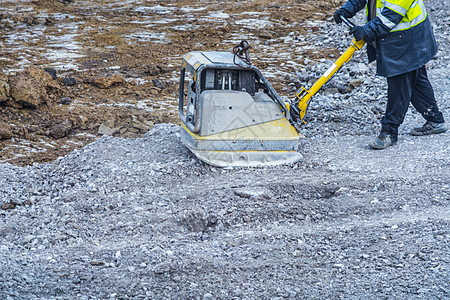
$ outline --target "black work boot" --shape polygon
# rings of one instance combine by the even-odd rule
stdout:
[[[446,132],[448,128],[446,123],[437,123],[428,121],[421,127],[415,128],[411,130],[411,134],[414,136],[420,136],[433,134],[437,134]]]
[[[384,149],[396,143],[396,139],[388,133],[384,131],[382,131],[378,136],[369,142],[369,146],[373,149],[379,150]]]

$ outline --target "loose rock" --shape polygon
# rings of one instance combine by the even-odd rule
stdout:
[[[77,84],[77,82],[75,78],[69,77],[65,77],[62,82],[66,86],[73,86]]]
[[[4,122],[0,121],[0,139],[8,139],[12,137],[12,133],[11,126],[8,124]]]
[[[61,138],[67,136],[70,131],[72,128],[72,122],[67,119],[54,121],[48,131],[48,135],[52,136],[54,138]]]
[[[98,78],[94,80],[94,85],[100,88],[105,89],[111,88],[112,86],[121,85],[125,84],[125,80],[122,76],[118,75],[113,75],[113,76],[105,78]]]
[[[45,88],[41,85],[39,81],[34,78],[29,72],[25,71],[17,74],[9,79],[10,93],[12,99],[7,103],[10,105],[17,108],[20,108],[24,106],[36,109],[40,105],[46,102],[47,94]]]

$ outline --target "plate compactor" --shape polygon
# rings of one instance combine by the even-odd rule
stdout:
[[[301,158],[301,154],[297,151],[299,136],[296,126],[302,124],[311,98],[341,67],[353,57],[354,52],[360,50],[366,42],[353,40],[352,45],[325,73],[309,90],[302,87],[297,91],[295,100],[284,102],[257,68],[251,64],[248,53],[249,44],[244,41],[230,52],[191,52],[183,57],[180,77],[179,100],[179,113],[182,123],[181,140],[199,159],[211,165],[221,167],[266,166],[297,163]],[[355,26],[345,19],[346,24]]]

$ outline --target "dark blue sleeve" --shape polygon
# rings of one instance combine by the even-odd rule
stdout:
[[[348,0],[342,7],[342,8],[348,11],[352,16],[356,15],[356,13],[363,9],[366,5],[366,0]]]
[[[390,9],[385,7],[382,11],[377,17],[370,21],[363,27],[369,40],[373,40],[378,37],[388,34],[396,25],[400,23],[404,16]]]

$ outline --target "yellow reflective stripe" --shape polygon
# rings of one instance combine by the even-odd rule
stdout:
[[[412,3],[409,9],[407,10],[400,6],[386,1],[387,0],[377,0],[377,16],[382,22],[386,26],[391,29],[391,32],[405,30],[413,27],[419,24],[426,19],[427,15],[426,9],[424,5],[423,0],[417,0]],[[400,12],[395,10],[401,10],[402,12],[403,18],[400,23],[395,26],[395,24],[384,16],[381,13],[384,7],[386,7],[400,14]]]
[[[390,29],[392,30],[396,25],[396,24],[385,17],[384,15],[380,14],[379,13],[378,17],[382,22],[382,23]]]
[[[420,5],[419,1],[415,1],[411,6],[408,12],[404,18],[404,21],[411,21],[413,20],[422,14],[422,12],[425,8],[422,9],[421,5]]]
[[[420,17],[416,18],[410,22],[406,22],[398,24],[398,25],[391,30],[391,32],[404,30],[409,29],[419,24],[425,20],[427,16],[426,10]]]
[[[424,21],[427,17],[427,13],[424,5],[423,0],[418,0],[412,12],[414,16],[414,12],[417,8],[417,4],[419,9],[420,7],[420,14],[416,17],[410,21],[407,20],[409,20],[407,16],[405,16],[401,22],[395,27],[391,30],[391,32],[405,30],[413,27],[419,24]],[[408,14],[409,16],[409,11]]]
[[[386,1],[384,6],[403,16],[407,15],[408,9],[402,7],[402,6]]]

